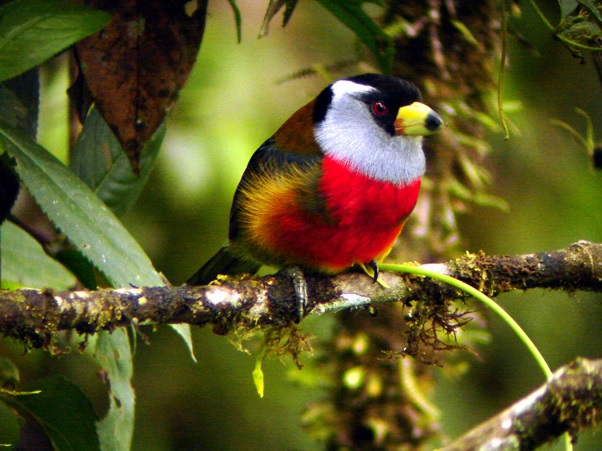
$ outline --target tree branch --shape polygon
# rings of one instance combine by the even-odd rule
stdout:
[[[19,339],[29,346],[51,349],[58,331],[71,329],[83,334],[149,322],[160,324],[186,323],[199,326],[212,324],[216,333],[223,334],[240,329],[254,329],[269,326],[282,327],[293,324],[295,312],[294,294],[291,282],[284,276],[278,274],[260,278],[226,279],[213,285],[198,287],[137,287],[88,291],[56,292],[50,289],[41,290],[27,289],[0,292],[0,333]],[[483,253],[473,254],[442,264],[425,265],[428,269],[455,277],[494,297],[503,292],[536,288],[595,291],[602,292],[602,244],[580,241],[558,251],[519,255],[488,256]],[[307,314],[318,314],[394,302],[412,303],[433,307],[442,316],[436,323],[453,333],[453,324],[462,325],[461,315],[444,317],[452,300],[465,298],[467,294],[433,280],[403,274],[383,273],[380,278],[389,288],[373,283],[371,278],[359,273],[348,273],[333,277],[307,276],[310,300]]]
[[[600,421],[602,405],[602,360],[591,360],[579,358],[573,362],[558,369],[549,381],[541,386],[530,394],[499,414],[477,426],[447,446],[438,449],[441,451],[467,451],[489,449],[510,449],[531,450],[568,432],[574,437],[584,429],[596,426]]]

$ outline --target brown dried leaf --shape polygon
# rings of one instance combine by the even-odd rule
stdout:
[[[204,31],[208,0],[83,0],[86,4],[108,12],[112,15],[112,20],[104,29],[78,43],[76,49],[79,66],[96,106],[121,143],[135,171],[139,170],[141,153],[145,143],[154,133],[176,101],[179,91],[185,83],[196,59]]]

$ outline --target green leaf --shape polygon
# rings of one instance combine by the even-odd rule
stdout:
[[[242,39],[241,36],[241,26],[242,22],[240,10],[237,5],[235,0],[228,0],[229,3],[232,9],[234,14],[237,34],[237,42],[240,43]]]
[[[103,272],[112,285],[118,287],[133,286],[156,286],[163,285],[163,281],[144,252],[111,211],[91,192],[89,188],[58,160],[43,148],[19,131],[0,123],[0,142],[3,142],[7,152],[17,160],[17,171],[22,181],[50,219],[67,237],[73,245],[99,269]]]
[[[138,197],[147,181],[160,149],[165,133],[165,124],[163,124],[147,143],[141,157],[140,177],[135,175],[128,160],[119,143],[110,128],[97,110],[93,109],[86,119],[83,129],[71,155],[71,167],[74,171],[96,194],[118,216],[126,212]],[[194,354],[190,328],[189,324],[170,325],[182,338],[189,349],[192,359],[196,361]]]
[[[577,7],[578,2],[576,1],[578,0],[558,0],[559,5],[561,14],[562,21],[563,20],[565,19],[574,12]]]
[[[450,21],[451,23],[467,42],[476,48],[480,48],[480,44],[476,38],[467,26],[462,22],[457,20],[451,19]]]
[[[393,59],[393,42],[391,37],[384,32],[362,8],[363,3],[370,3],[381,5],[382,2],[377,0],[368,1],[364,0],[317,0],[321,4],[335,16],[338,20],[349,28],[357,35],[360,40],[374,55],[383,73],[390,73]]]
[[[28,111],[18,97],[16,93],[11,90],[3,83],[0,86],[0,119],[14,127],[18,127],[27,123],[27,111]]]
[[[97,415],[91,402],[78,386],[62,377],[57,377],[42,382],[39,386],[40,393],[16,393],[9,395],[6,391],[0,392],[0,399],[15,410],[28,421],[35,420],[44,430],[56,450],[100,450],[98,437],[95,426]]]
[[[268,7],[266,11],[259,35],[260,38],[266,36],[269,31],[269,25],[271,21],[281,8],[285,5],[285,12],[284,12],[282,25],[284,28],[290,19],[295,8],[298,0],[270,0]]]
[[[83,38],[100,30],[110,21],[110,15],[76,2],[61,0],[15,0],[6,4],[0,8],[0,81],[7,80],[40,64]]]
[[[20,380],[20,375],[18,367],[10,360],[8,358],[0,356],[0,389],[12,389],[16,388],[19,384]]]
[[[93,266],[77,249],[69,248],[59,250],[54,256],[56,260],[67,268],[86,289],[93,290],[98,288],[97,277]]]
[[[266,347],[264,343],[259,351],[255,361],[255,366],[253,371],[252,376],[256,390],[260,398],[264,397],[265,388],[264,375],[262,368],[262,364],[265,357]]]
[[[125,450],[130,449],[134,429],[135,411],[135,397],[134,390],[130,382],[133,375],[133,358],[126,330],[122,328],[116,330],[111,333],[105,332],[100,332],[96,345],[95,355],[102,368],[107,370],[108,381],[110,385],[109,389],[110,405],[107,415],[96,424],[102,449],[107,451],[112,450]]]
[[[0,119],[14,127],[26,132],[30,137],[35,138],[37,131],[39,107],[39,69],[35,68],[0,84]]]
[[[0,229],[2,236],[2,253],[1,257],[2,279],[2,288],[24,286],[38,288],[50,287],[59,290],[66,290],[75,285],[75,277],[60,264],[45,253],[40,244],[24,231],[10,222],[5,222]]]
[[[591,0],[578,0],[578,1],[594,18],[598,24],[599,27],[602,27],[602,16],[598,8]]]
[[[120,216],[126,212],[139,196],[147,181],[155,162],[165,135],[165,124],[161,125],[146,145],[141,156],[140,176],[134,174],[128,159],[119,142],[98,110],[94,108],[86,119],[81,133],[71,155],[70,167],[107,206],[115,215]]]
[[[170,324],[170,326],[183,340],[188,348],[192,360],[196,363],[197,361],[196,357],[194,353],[194,348],[192,340],[191,329],[189,324]]]

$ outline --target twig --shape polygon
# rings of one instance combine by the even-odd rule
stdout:
[[[450,444],[437,451],[468,451],[490,449],[500,450],[504,449],[531,450],[558,437],[565,432],[571,433],[574,437],[582,430],[599,424],[602,405],[602,360],[591,360],[579,358],[573,362],[558,369],[549,381],[510,407],[474,428]]]
[[[21,289],[14,291],[0,291],[0,333],[19,339],[32,347],[51,348],[58,331],[71,329],[83,334],[143,323],[165,324],[186,323],[199,326],[212,324],[216,333],[225,333],[243,328],[248,330],[268,326],[283,327],[292,324],[295,318],[295,307],[293,287],[289,280],[280,274],[260,278],[226,279],[220,283],[199,287],[136,287],[90,291],[56,292],[52,290]],[[568,291],[580,290],[602,292],[602,244],[580,241],[562,250],[535,254],[488,256],[482,253],[471,254],[443,264],[424,265],[430,269],[458,278],[491,296],[508,291],[535,288],[561,289]],[[335,277],[307,276],[310,299],[306,314],[319,314],[392,302],[429,302],[440,307],[453,300],[466,298],[466,294],[438,282],[419,277],[382,272],[381,279],[388,288],[359,273],[347,273]]]

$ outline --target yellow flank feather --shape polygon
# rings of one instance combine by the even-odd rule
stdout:
[[[251,173],[240,185],[240,204],[241,208],[239,216],[240,235],[239,239],[243,241],[245,246],[252,248],[261,255],[271,255],[272,244],[274,234],[279,228],[279,219],[301,208],[300,200],[306,197],[312,185],[307,179],[313,177],[311,168],[302,168],[292,164],[285,167],[268,167],[260,173]]]

